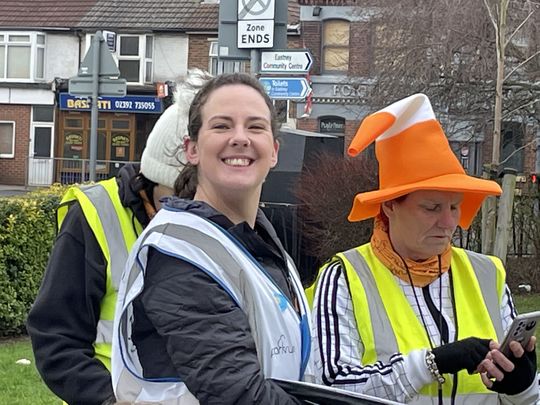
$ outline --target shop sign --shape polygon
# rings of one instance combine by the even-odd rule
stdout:
[[[98,97],[98,111],[103,112],[145,113],[160,114],[163,110],[163,105],[161,99],[153,96],[136,96],[128,95],[124,97]],[[90,98],[72,96],[67,93],[60,93],[59,98],[59,106],[60,110],[79,111],[91,111],[91,102]]]
[[[319,133],[326,133],[341,134],[345,133],[345,119],[341,117],[335,116],[328,117],[324,117],[320,118],[319,125]]]
[[[129,146],[130,140],[131,139],[127,136],[123,135],[115,135],[112,139],[112,146]]]
[[[333,92],[332,96],[342,98],[363,98],[367,96],[368,90],[367,86],[363,85],[339,84],[334,84],[332,88]]]
[[[127,158],[128,150],[130,144],[130,140],[129,136],[122,134],[113,134],[111,141],[112,152],[114,155],[114,159],[123,159]]]

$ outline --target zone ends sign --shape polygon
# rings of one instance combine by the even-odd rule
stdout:
[[[273,44],[274,24],[273,20],[238,20],[238,42],[237,44],[238,48],[272,48]]]

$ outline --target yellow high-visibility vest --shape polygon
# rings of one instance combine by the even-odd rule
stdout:
[[[387,361],[391,355],[397,352],[406,354],[415,349],[430,347],[426,332],[392,273],[378,260],[369,243],[336,255],[329,263],[322,267],[315,285],[308,289],[308,295],[312,305],[314,292],[322,273],[333,263],[340,260],[347,275],[357,328],[364,347],[362,364],[372,364],[378,361]],[[505,270],[499,259],[452,247],[452,285],[454,294],[457,341],[472,336],[501,341],[503,336],[500,308],[505,282]],[[457,398],[478,401],[474,403],[485,403],[488,398],[496,401],[497,394],[487,390],[478,374],[469,375],[465,369],[457,374]],[[421,396],[434,397],[438,396],[438,384],[434,383],[424,387],[421,391]],[[443,385],[443,396],[451,397],[454,383],[451,376],[446,376],[446,381]],[[463,402],[458,399],[456,403]]]
[[[118,193],[118,186],[115,177],[89,186],[75,186],[70,188],[63,197],[57,212],[58,230],[64,220],[71,202],[78,201],[85,217],[99,245],[107,264],[106,273],[106,292],[100,304],[100,318],[97,326],[96,339],[93,345],[95,350],[95,355],[110,371],[111,365],[111,349],[114,315],[116,304],[118,286],[131,247],[142,230],[142,226],[134,216],[132,210],[123,206]]]

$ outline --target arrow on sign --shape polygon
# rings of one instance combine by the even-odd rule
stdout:
[[[306,78],[302,77],[298,78],[294,77],[289,78],[275,77],[263,77],[258,79],[265,89],[270,98],[274,99],[291,100],[302,100],[312,91]]]
[[[261,54],[261,64],[260,73],[307,73],[310,69],[313,63],[313,59],[309,51],[305,50],[290,50],[286,51],[263,51]]]

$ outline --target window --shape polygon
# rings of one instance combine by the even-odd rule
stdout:
[[[53,122],[54,120],[54,107],[46,105],[37,105],[32,107],[32,129],[31,148],[33,148],[33,158],[50,158],[52,155],[53,134],[54,126]]]
[[[37,106],[33,106],[33,121],[36,122],[53,122],[54,118],[54,107],[52,106],[45,106],[35,105]]]
[[[0,32],[0,80],[13,81],[35,81],[44,79],[45,53],[45,35],[40,33],[32,32]]]
[[[524,153],[523,144],[524,132],[521,123],[515,122],[502,122],[501,139],[501,154],[500,159],[501,163],[504,162],[504,167],[510,167],[516,169],[518,172],[523,173],[524,167]]]
[[[220,60],[218,56],[218,41],[211,41],[209,49],[209,67],[208,69],[211,74],[215,76],[223,73],[244,72],[246,71],[246,65],[245,61],[241,60]]]
[[[133,83],[140,84],[153,82],[153,66],[154,38],[150,35],[119,35],[118,38],[117,56],[120,73],[120,77],[126,79],[128,83]]]
[[[330,20],[324,22],[323,31],[322,51],[323,55],[323,70],[326,72],[340,72],[347,73],[349,66],[349,33],[350,25],[348,21],[340,20]]]
[[[152,83],[153,79],[153,37],[151,36],[146,36],[146,40],[145,63],[145,78],[144,82],[147,83]]]
[[[38,158],[51,158],[52,134],[52,127],[36,126],[34,129],[34,134],[33,157]]]
[[[15,122],[0,122],[0,158],[14,158],[15,136]]]

